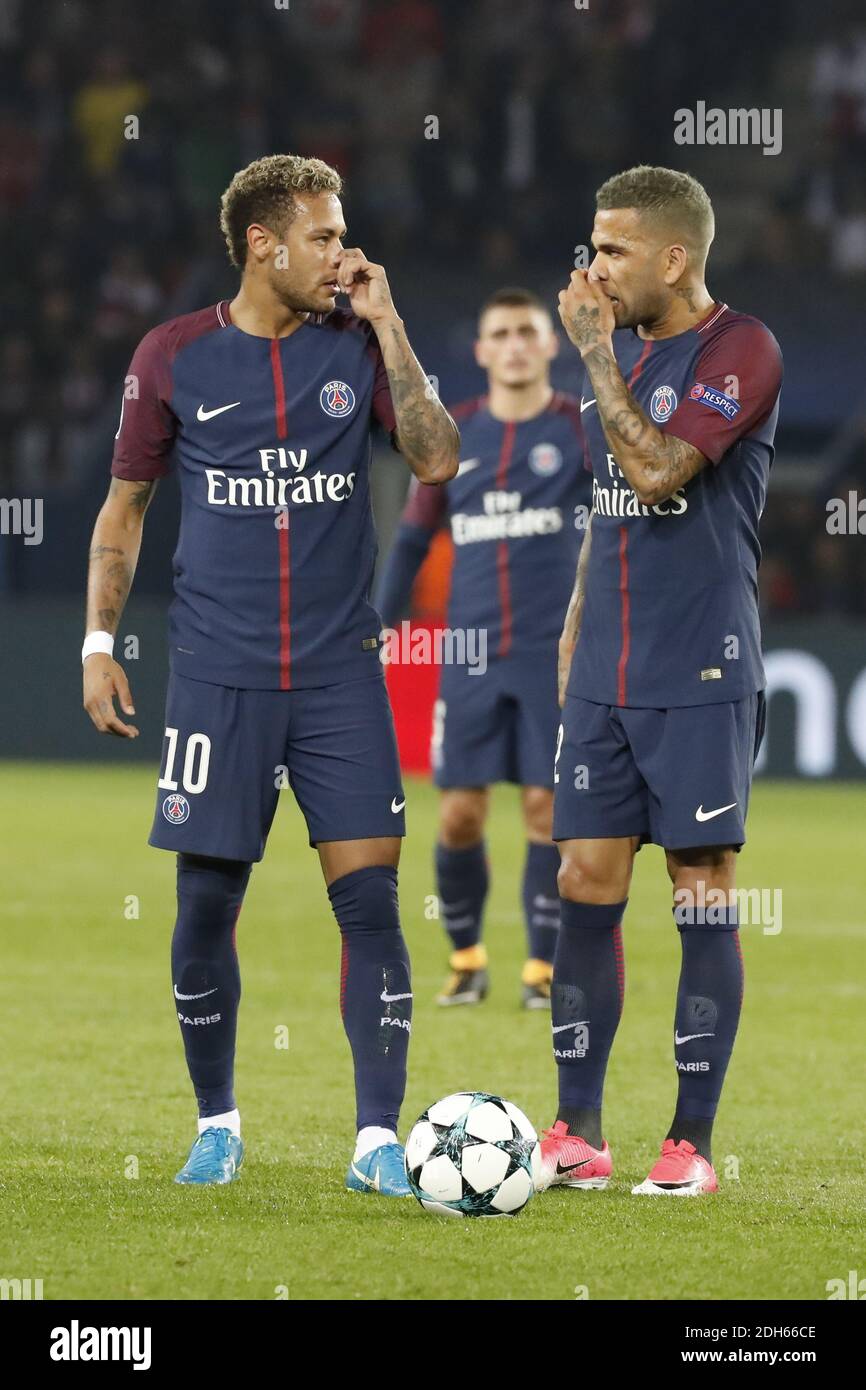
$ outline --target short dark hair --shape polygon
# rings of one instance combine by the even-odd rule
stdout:
[[[660,166],[639,165],[613,176],[600,186],[596,194],[596,209],[603,210],[632,208],[649,217],[684,240],[702,262],[713,239],[715,228],[712,204],[703,186],[690,174]]]
[[[280,231],[291,221],[294,211],[295,194],[299,192],[339,194],[342,190],[341,174],[321,160],[294,155],[270,155],[258,159],[236,173],[221,199],[220,226],[226,241],[230,262],[243,271],[247,255],[246,229],[257,221]]]
[[[479,327],[488,311],[500,307],[529,307],[550,315],[550,310],[534,292],[518,287],[504,287],[495,291],[481,306],[478,319]]]

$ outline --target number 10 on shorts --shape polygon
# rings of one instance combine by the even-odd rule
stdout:
[[[209,737],[200,733],[194,733],[187,738],[184,753],[181,785],[186,793],[193,795],[203,792],[206,787],[210,760],[211,744]],[[179,785],[174,777],[178,748],[179,731],[175,728],[165,727],[165,737],[168,743],[165,761],[165,770],[158,782],[159,788],[169,791],[178,791]]]

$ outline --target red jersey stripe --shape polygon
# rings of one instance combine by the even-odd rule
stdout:
[[[271,364],[274,382],[275,402],[277,437],[283,439],[287,437],[285,392],[280,354],[280,344],[279,339],[272,339],[270,345]]]
[[[628,382],[629,388],[635,383],[641,374],[645,363],[653,345],[653,340],[647,340],[633,369]]]
[[[621,615],[622,628],[621,649],[617,669],[617,704],[624,707],[626,700],[626,673],[630,644],[630,598],[628,584],[627,528],[621,526],[619,544]]]
[[[279,581],[280,679],[280,689],[287,690],[291,688],[291,616],[290,609],[291,585],[289,520],[288,509],[278,519],[277,531],[279,552]],[[271,339],[270,351],[274,388],[277,437],[284,440],[287,436],[285,390],[280,353],[280,343],[278,339]]]
[[[512,612],[510,592],[510,579],[508,561],[508,542],[503,540],[498,543],[497,554],[497,571],[502,620],[501,634],[498,650],[499,657],[507,655],[510,650],[512,637]],[[496,476],[496,487],[504,489],[513,450],[516,427],[515,421],[509,421],[505,425]]]

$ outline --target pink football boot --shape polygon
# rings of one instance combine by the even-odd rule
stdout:
[[[661,1156],[642,1183],[632,1188],[633,1195],[655,1195],[690,1196],[716,1192],[718,1188],[717,1178],[712,1165],[698,1153],[693,1145],[684,1139],[676,1143],[669,1138],[662,1143]]]
[[[570,1136],[565,1121],[557,1121],[552,1128],[542,1132],[541,1155],[541,1176],[535,1187],[539,1192],[555,1185],[586,1189],[602,1189],[606,1187],[612,1172],[612,1159],[606,1140],[601,1150],[595,1149],[578,1136]]]

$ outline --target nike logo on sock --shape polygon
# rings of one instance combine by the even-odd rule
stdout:
[[[699,1038],[713,1037],[716,1035],[711,1032],[706,1032],[680,1036],[675,1029],[675,1045],[680,1045]]]
[[[582,1026],[588,1026],[589,1020],[584,1020],[575,1022],[552,1026],[552,1033],[555,1034],[568,1029],[575,1029]]]
[[[388,1003],[413,998],[412,992],[395,994],[388,994],[384,989],[380,996],[380,997],[383,1002]]]
[[[194,1000],[203,998],[217,991],[217,987],[201,993],[193,993],[189,994],[181,993],[175,984],[174,989],[174,993],[177,1000]]]

